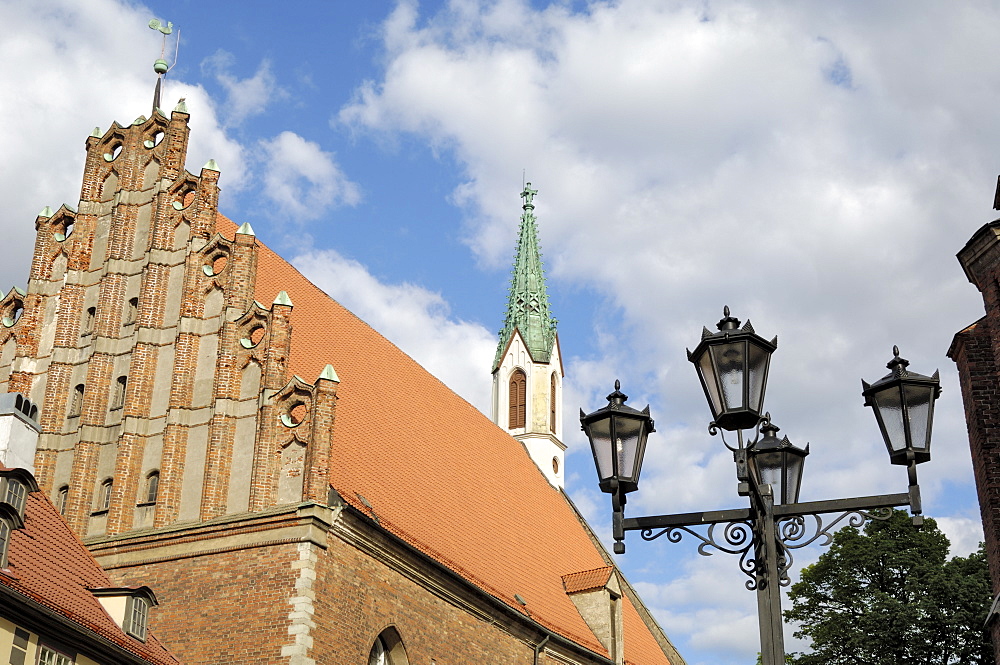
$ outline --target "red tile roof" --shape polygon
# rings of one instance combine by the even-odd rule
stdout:
[[[611,565],[597,569],[564,575],[562,578],[566,593],[570,594],[604,587],[607,583],[614,569]]]
[[[562,575],[607,566],[567,501],[546,480],[519,443],[372,328],[319,289],[283,259],[259,242],[256,300],[268,304],[284,289],[293,301],[290,372],[313,382],[329,362],[340,377],[332,448],[330,482],[343,499],[368,516],[374,512],[381,526],[519,612],[527,610],[532,618],[550,630],[602,655],[608,654],[585,623],[563,587]],[[626,658],[645,665],[665,664],[669,662],[629,601],[624,604]],[[237,225],[220,215],[217,229],[231,239]],[[484,381],[488,381],[489,359],[484,359]],[[527,602],[524,607],[514,599],[515,593]],[[366,497],[370,510],[357,495]]]
[[[46,497],[40,492],[30,492],[27,499],[24,528],[13,530],[8,552],[8,568],[0,572],[0,584],[68,619],[84,628],[153,664],[174,665],[179,663],[151,633],[144,643],[126,634],[104,609],[100,602],[88,589],[113,586],[110,579]],[[58,628],[50,637],[59,638]]]

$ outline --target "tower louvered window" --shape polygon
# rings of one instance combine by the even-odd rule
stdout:
[[[550,376],[550,430],[552,433],[556,433],[556,393],[557,387],[556,374],[554,371]]]
[[[525,427],[526,414],[526,374],[519,369],[514,371],[510,378],[509,389],[509,429],[521,428]]]

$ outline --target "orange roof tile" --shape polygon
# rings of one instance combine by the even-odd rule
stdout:
[[[0,573],[0,584],[40,604],[151,663],[166,665],[177,665],[177,660],[150,632],[145,643],[128,636],[110,616],[89,589],[113,586],[109,578],[51,503],[41,492],[30,492],[28,496],[25,512],[24,529],[13,529],[8,554],[8,568]]]
[[[340,377],[331,459],[330,483],[343,499],[368,516],[373,511],[380,525],[519,612],[526,609],[535,622],[595,652],[608,654],[579,614],[563,587],[562,576],[570,572],[593,570],[606,566],[569,504],[546,480],[519,443],[359,318],[340,305],[258,240],[258,271],[254,296],[262,303],[270,303],[282,289],[293,301],[290,372],[312,382],[329,362]],[[631,604],[626,602],[624,638],[628,660],[648,665],[669,663]],[[232,221],[219,214],[217,229],[231,239],[237,227]],[[371,511],[357,498],[360,493],[371,505]],[[525,608],[513,598],[516,593],[526,601]],[[488,364],[484,366],[484,381],[488,380]]]
[[[610,565],[597,569],[564,575],[562,578],[566,593],[570,594],[604,587],[607,583],[614,568]]]

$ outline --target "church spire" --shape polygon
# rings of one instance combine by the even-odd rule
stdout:
[[[555,340],[557,320],[551,316],[539,246],[533,200],[538,190],[533,190],[529,181],[520,195],[524,200],[517,248],[503,329],[499,333],[499,341],[494,362],[494,370],[500,365],[505,350],[516,329],[520,334],[534,362],[549,362]]]

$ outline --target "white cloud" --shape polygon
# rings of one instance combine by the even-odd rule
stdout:
[[[977,550],[979,545],[984,539],[982,523],[979,517],[973,518],[957,516],[950,517],[936,517],[937,525],[946,535],[950,542],[949,557],[966,557]]]
[[[211,56],[205,59],[201,64],[202,71],[213,76],[226,91],[228,97],[223,105],[228,125],[240,125],[246,118],[263,113],[272,99],[286,95],[278,85],[269,60],[263,60],[253,76],[241,79],[232,74],[231,70],[235,63],[235,57],[227,51],[220,49]]]
[[[413,284],[388,284],[381,282],[362,265],[331,250],[314,250],[293,258],[292,262],[306,277],[398,346],[448,386],[486,414],[490,413],[490,382],[488,372],[496,346],[496,337],[479,324],[453,319],[447,304],[440,295]]]
[[[312,219],[320,216],[333,206],[342,204],[354,206],[361,200],[360,190],[356,184],[347,179],[336,162],[333,154],[322,150],[319,145],[288,130],[271,139],[260,142],[264,154],[261,163],[264,170],[264,195],[276,204],[283,213],[301,219]]]
[[[713,329],[724,304],[766,336],[781,335],[772,366],[766,402],[782,432],[798,445],[812,443],[802,492],[805,500],[905,491],[906,470],[890,466],[871,414],[862,405],[860,378],[878,380],[895,342],[919,373],[941,370],[944,392],[936,410],[934,460],[919,469],[927,515],[954,514],[951,488],[973,483],[955,366],[944,356],[953,334],[982,315],[982,301],[953,258],[975,229],[990,218],[1000,130],[989,110],[1000,105],[1000,61],[990,55],[1000,26],[1000,8],[983,3],[959,6],[920,2],[903,14],[884,4],[686,3],[633,0],[591,4],[576,14],[563,4],[536,11],[524,0],[452,0],[435,16],[420,16],[414,3],[401,3],[384,25],[384,75],[357,88],[355,99],[336,113],[335,122],[382,139],[410,133],[465,169],[452,199],[467,212],[468,242],[484,263],[496,267],[507,261],[509,201],[522,167],[540,192],[536,201],[547,252],[551,291],[589,287],[612,313],[595,317],[595,330],[561,330],[564,347],[569,335],[595,338],[593,357],[570,359],[567,381],[586,410],[597,408],[616,377],[639,408],[649,400],[659,430],[650,440],[642,489],[629,501],[630,514],[674,512],[741,505],[730,455],[705,431],[709,413],[683,347],[696,345],[703,325]],[[957,517],[943,520],[958,543],[970,540]],[[567,428],[570,450],[587,450],[583,436]]]
[[[78,203],[84,159],[83,143],[97,123],[105,131],[114,119],[125,125],[150,112],[155,81],[151,63],[159,51],[159,34],[147,29],[149,10],[126,6],[112,0],[95,0],[82,3],[65,0],[40,0],[30,3],[0,2],[0,22],[4,27],[4,39],[0,40],[0,59],[9,65],[0,69],[0,140],[7,158],[0,161],[0,196],[5,202],[3,226],[7,258],[0,263],[0,288],[25,284],[34,241],[33,219],[44,206]],[[223,191],[238,189],[245,171],[243,151],[220,127],[211,101],[200,87],[185,84],[167,75],[161,104],[169,112],[179,97],[186,97],[191,114],[192,135],[188,155],[188,168],[197,174],[208,158],[216,158],[223,169]]]

